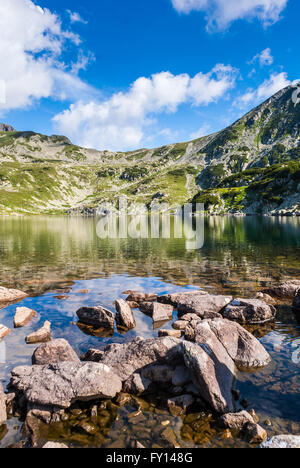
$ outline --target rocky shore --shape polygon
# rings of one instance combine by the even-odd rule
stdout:
[[[178,416],[184,419],[186,436],[193,438],[193,426],[200,423],[197,415],[202,414],[201,425],[206,418],[215,420],[215,429],[225,438],[239,437],[250,445],[266,448],[278,445],[290,447],[299,445],[299,437],[267,441],[268,434],[265,428],[261,426],[254,410],[249,408],[246,401],[248,395],[240,395],[235,389],[235,380],[238,372],[251,372],[269,365],[272,358],[255,336],[247,330],[254,326],[259,327],[276,319],[277,303],[287,303],[300,311],[300,279],[267,288],[251,299],[211,294],[203,290],[163,295],[126,290],[127,300],[116,299],[114,312],[101,306],[80,308],[77,312],[80,326],[107,330],[113,334],[115,326],[124,333],[136,327],[135,309],[139,308],[141,312],[152,318],[154,326],[159,326],[158,338],[146,339],[138,337],[128,342],[111,344],[101,349],[88,349],[84,355],[79,357],[65,339],[51,339],[51,324],[47,321],[41,329],[26,337],[26,343],[40,343],[32,355],[32,366],[17,367],[11,371],[11,379],[6,391],[0,385],[0,429],[11,414],[23,420],[22,437],[19,447],[47,447],[46,427],[61,427],[70,424],[79,433],[98,438],[103,420],[110,420],[111,415],[117,408],[130,406],[133,410],[129,418],[142,419],[146,403],[156,411],[159,406],[164,415]],[[178,440],[166,418],[161,424],[165,424],[159,434],[158,447],[179,447]],[[30,309],[17,307],[14,322],[14,328],[22,327],[37,316],[37,312]],[[27,296],[22,292],[0,288],[0,301],[13,303]],[[13,331],[0,324],[0,341]],[[126,441],[129,446],[144,446],[137,438]],[[162,328],[168,321],[172,321],[172,330]],[[238,403],[244,407],[243,411],[238,410]],[[173,322],[175,311],[178,318]],[[62,442],[59,436],[55,442]]]

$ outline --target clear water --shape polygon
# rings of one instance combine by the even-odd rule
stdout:
[[[199,251],[187,251],[185,239],[144,239],[100,240],[96,233],[96,220],[87,218],[34,217],[30,218],[0,218],[0,285],[20,288],[30,293],[30,297],[18,304],[35,309],[39,316],[27,327],[13,331],[5,340],[6,362],[0,365],[0,381],[6,386],[12,368],[19,365],[29,365],[35,346],[25,345],[25,336],[38,328],[46,319],[52,321],[52,338],[66,338],[80,355],[92,347],[100,347],[108,343],[129,341],[136,336],[157,337],[157,330],[153,330],[152,321],[139,311],[135,311],[137,328],[122,336],[117,330],[113,336],[92,336],[76,326],[76,310],[83,305],[103,305],[113,310],[113,302],[127,289],[161,293],[201,287],[215,293],[228,293],[238,296],[250,297],[264,286],[289,278],[300,278],[300,218],[245,218],[213,217],[205,219],[205,244]],[[272,363],[264,369],[253,374],[239,374],[236,386],[259,415],[262,424],[270,435],[286,433],[300,435],[300,364],[292,360],[300,334],[300,317],[288,306],[279,306],[276,323],[253,330],[273,357]],[[144,413],[142,418],[130,418],[129,413],[135,410],[127,406],[120,408],[113,406],[104,411],[96,436],[81,436],[68,427],[58,427],[44,437],[56,440],[64,438],[76,445],[115,447],[127,446],[136,437],[149,447],[159,445],[161,433],[167,426],[172,428],[181,446],[246,446],[240,439],[224,440],[212,421],[203,416],[194,423],[188,418],[175,418],[157,405],[143,402]],[[0,446],[5,447],[19,440],[21,423],[13,417],[0,432]],[[11,327],[16,305],[10,305],[0,310],[0,323]],[[272,427],[263,425],[267,418],[271,420]],[[160,424],[169,421],[169,426]],[[163,326],[171,328],[170,323]]]

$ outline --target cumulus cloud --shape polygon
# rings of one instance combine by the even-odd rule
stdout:
[[[241,19],[245,19],[249,20],[256,18],[261,21],[266,26],[273,24],[279,20],[282,12],[285,8],[289,0],[171,0],[174,8],[180,13],[184,13],[187,14],[194,10],[205,12],[208,25],[208,29],[225,29],[234,21]]]
[[[269,79],[265,80],[258,88],[257,90],[249,89],[244,95],[239,97],[234,104],[239,107],[242,108],[262,102],[270,97],[282,89],[292,84],[290,80],[288,80],[288,76],[286,72],[280,73],[275,73],[271,75]]]
[[[5,102],[0,103],[0,113],[17,108],[25,108],[41,98],[66,98],[75,99],[78,93],[89,94],[90,88],[77,77],[76,73],[80,67],[73,64],[73,74],[61,58],[65,45],[72,44],[76,52],[81,42],[79,36],[71,31],[63,29],[59,17],[48,10],[38,6],[30,0],[0,0],[0,79],[5,85]]]
[[[149,78],[141,77],[134,82],[127,92],[114,93],[110,98],[103,101],[78,102],[71,105],[70,108],[59,114],[53,119],[57,130],[69,136],[78,144],[101,149],[120,150],[136,148],[147,139],[155,115],[163,113],[175,113],[180,105],[185,103],[194,106],[206,105],[220,99],[230,89],[234,86],[239,72],[230,66],[220,64],[215,66],[213,70],[207,74],[199,73],[192,78],[187,74],[174,75],[169,72],[158,73]]]
[[[258,61],[261,67],[262,66],[269,66],[273,64],[274,60],[273,56],[272,55],[271,50],[270,48],[266,48],[260,53],[254,56],[252,60],[248,63],[252,64]]]

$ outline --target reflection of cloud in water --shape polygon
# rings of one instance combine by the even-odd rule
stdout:
[[[262,342],[264,346],[268,346],[273,347],[274,351],[278,352],[282,351],[285,347],[289,345],[288,341],[286,336],[283,335],[278,332],[270,332],[267,336],[263,338]]]

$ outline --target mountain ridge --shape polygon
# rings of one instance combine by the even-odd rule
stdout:
[[[248,213],[253,212],[274,214],[284,212],[299,213],[300,204],[297,180],[297,166],[300,156],[300,105],[295,106],[292,100],[293,86],[288,86],[221,131],[189,142],[172,144],[153,149],[143,149],[127,152],[98,151],[73,145],[67,137],[54,135],[47,136],[32,132],[17,132],[7,125],[3,124],[10,131],[0,131],[0,213],[18,213],[85,212],[92,211],[101,203],[115,203],[120,195],[126,195],[133,204],[146,203],[148,207],[156,200],[173,205],[203,199],[207,212],[215,213],[238,212]],[[256,203],[254,186],[250,191],[245,188],[256,183],[258,199],[262,189],[257,182],[268,174],[273,174],[278,183],[278,170],[290,165],[291,174],[285,176],[290,179],[283,178],[285,185],[290,184],[290,193],[285,193],[274,187],[277,198],[263,197],[264,202]],[[233,188],[238,194],[238,202],[229,203],[223,200]],[[244,181],[240,174],[252,170],[252,174],[247,173]],[[260,172],[273,167],[274,172]],[[246,183],[242,191],[241,182]],[[272,192],[272,185],[266,190]]]

